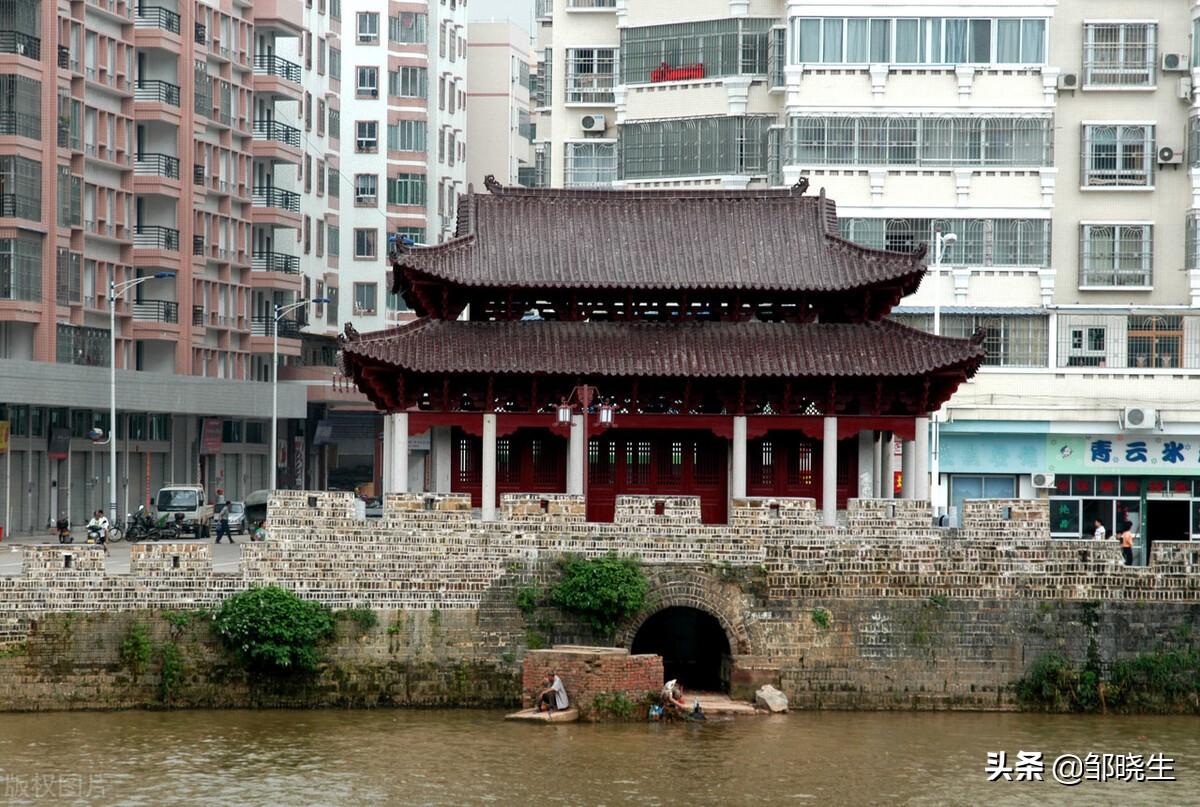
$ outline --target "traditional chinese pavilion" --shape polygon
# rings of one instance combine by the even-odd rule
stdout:
[[[345,372],[388,418],[384,421],[389,491],[409,489],[409,436],[432,432],[426,488],[470,493],[485,519],[494,517],[498,495],[507,492],[585,492],[590,520],[611,520],[617,494],[698,495],[705,522],[724,522],[731,496],[814,496],[830,522],[849,496],[892,495],[892,439],[903,440],[908,497],[928,498],[928,416],[977,370],[984,353],[980,339],[939,338],[884,319],[895,304],[916,289],[925,272],[925,247],[907,254],[862,247],[839,237],[834,201],[805,193],[806,181],[789,190],[649,191],[534,190],[503,188],[489,178],[486,195],[469,191],[460,201],[456,237],[440,245],[403,248],[393,256],[392,291],[400,294],[420,318],[399,328],[359,335],[350,327],[342,341]],[[583,397],[568,423],[558,407]]]

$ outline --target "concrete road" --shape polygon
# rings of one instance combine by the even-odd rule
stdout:
[[[13,536],[5,535],[0,545],[0,575],[16,575],[21,573],[22,546],[33,544],[58,545],[54,533],[48,532]],[[213,546],[213,571],[224,572],[236,572],[240,570],[240,548],[243,543],[249,543],[249,536],[235,536],[236,544],[232,545],[223,540],[221,544]],[[110,545],[105,567],[108,574],[125,574],[129,572],[130,543],[123,542]],[[75,534],[75,545],[83,544],[87,534],[82,530]],[[199,539],[181,539],[179,543],[197,543]],[[213,539],[207,539],[210,544]]]

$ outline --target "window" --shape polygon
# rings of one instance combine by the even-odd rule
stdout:
[[[791,116],[788,123],[786,163],[805,165],[896,165],[929,167],[970,166],[1048,166],[1053,164],[1054,125],[1051,117],[1014,117],[992,118],[975,117]]]
[[[957,242],[947,248],[942,260],[946,266],[1015,266],[1046,267],[1050,265],[1051,223],[1049,219],[946,219],[850,218],[839,218],[839,226],[843,237],[867,247],[900,251],[910,251],[922,243],[933,244],[936,232],[956,234]]]
[[[357,174],[355,177],[355,205],[375,205],[377,201],[377,192],[378,176],[374,174]]]
[[[571,187],[607,186],[617,179],[617,148],[615,143],[566,143],[565,148],[565,186]]]
[[[1157,49],[1156,45],[1157,27],[1154,23],[1094,23],[1085,25],[1084,60],[1084,85],[1092,87],[1151,87],[1155,85]]]
[[[766,75],[769,32],[774,20],[762,18],[731,18],[721,20],[672,24],[622,29],[620,52],[622,83],[641,83],[696,79],[708,77],[747,74]]]
[[[553,103],[552,86],[553,48],[545,48],[537,64],[535,86],[531,88],[531,101],[534,107],[544,107],[549,106]]]
[[[323,160],[318,159],[316,165],[316,192],[318,196],[323,195],[325,191],[326,177],[326,168]]]
[[[358,121],[356,124],[356,151],[362,153],[372,153],[378,151],[377,136],[377,131],[378,123],[375,121]]]
[[[1049,339],[1048,317],[1043,315],[1009,314],[946,314],[941,317],[941,333],[946,337],[967,338],[983,330],[985,353],[984,366],[1011,367],[1048,367]],[[912,314],[896,313],[892,318],[897,321],[926,332],[933,332],[932,316],[928,314]]]
[[[790,21],[792,46],[789,61],[793,64],[833,63],[842,64],[896,63],[901,64],[1044,64],[1046,48],[1046,20],[1041,18],[930,18],[796,17]]]
[[[37,221],[41,220],[42,180],[40,162],[16,155],[0,155],[0,212],[0,216],[21,218]],[[71,183],[74,178],[68,167],[60,166],[58,176],[59,186],[60,224],[66,226],[71,218],[69,206],[74,195]]]
[[[388,126],[388,150],[393,151],[426,152],[426,121],[402,120]]]
[[[1011,499],[1017,496],[1017,485],[1015,476],[990,476],[950,474],[950,505],[961,513],[964,500],[972,499]]]
[[[403,12],[398,15],[389,17],[389,40],[396,43],[407,44],[424,44],[427,40],[427,13]]]
[[[354,311],[355,315],[373,315],[376,311],[377,287],[377,283],[353,283],[354,301]]]
[[[355,247],[354,258],[376,258],[376,250],[377,230],[368,228],[358,228],[354,229]]]
[[[109,366],[110,357],[109,330],[103,329],[68,325],[59,323],[57,327],[57,363],[87,366]]]
[[[1127,187],[1153,187],[1154,125],[1119,125],[1085,124],[1083,128],[1082,171],[1082,185],[1086,187],[1104,188]]]
[[[323,135],[325,131],[326,107],[324,100],[317,100],[317,131],[318,135]]]
[[[614,102],[613,86],[614,82],[615,52],[612,48],[585,48],[583,49],[567,49],[566,54],[566,90],[568,103],[609,104]]]
[[[379,13],[361,12],[357,14],[357,42],[364,44],[373,44],[379,42]]]
[[[389,72],[389,96],[398,97],[423,98],[427,97],[427,69],[422,67],[402,67],[396,71]]]
[[[330,47],[329,52],[329,75],[331,79],[340,81],[341,75],[341,53],[340,49]]]
[[[317,54],[317,71],[319,75],[325,75],[326,56],[327,44],[325,38],[322,37],[318,39]]]
[[[340,227],[332,224],[327,225],[328,234],[327,238],[328,242],[328,254],[332,257],[338,257],[340,254]],[[336,293],[336,289],[330,289],[330,292]],[[326,296],[332,297],[332,294]]]
[[[1149,287],[1152,283],[1152,265],[1153,253],[1152,224],[1083,224],[1081,228],[1080,267],[1079,287]]]
[[[652,121],[626,124],[621,127],[620,179],[693,176],[765,174],[767,166],[767,131],[776,118],[772,116],[722,116]]]
[[[0,238],[0,300],[9,300],[40,301],[41,293],[42,235],[17,231],[14,238]]]
[[[422,174],[401,174],[396,176],[388,178],[388,205],[426,205],[426,176]]]
[[[41,139],[41,107],[40,102],[41,82],[22,76],[3,73],[0,77],[0,133],[35,139]],[[60,113],[59,140],[65,140],[73,117],[69,114],[70,106],[69,102],[60,97]],[[67,142],[60,142],[61,146],[67,146]]]
[[[357,79],[357,84],[356,91],[359,96],[378,97],[378,68],[371,66],[361,66],[356,69]]]
[[[404,299],[400,294],[389,291],[386,296],[386,306],[389,311],[408,311],[409,307]]]
[[[1169,316],[1157,315],[1138,315],[1127,318],[1127,348],[1130,367],[1178,368],[1182,366],[1181,347],[1183,343],[1183,317],[1176,315]]]

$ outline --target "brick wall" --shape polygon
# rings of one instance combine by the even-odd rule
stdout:
[[[578,708],[586,715],[597,695],[620,693],[635,703],[641,703],[647,693],[660,691],[664,682],[662,659],[654,655],[630,655],[627,650],[614,648],[559,646],[551,650],[530,650],[525,656],[522,680],[522,702],[526,708],[535,706],[544,678],[551,672],[556,672],[564,684],[571,706]]]

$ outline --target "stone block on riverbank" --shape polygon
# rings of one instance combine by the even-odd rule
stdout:
[[[572,708],[550,712],[540,712],[535,708],[523,710],[506,715],[505,719],[510,720],[555,723],[565,723],[576,722],[579,718],[578,709]]]

